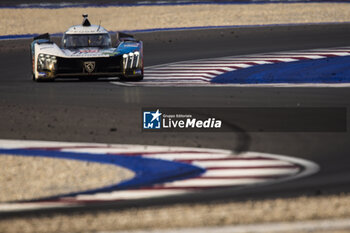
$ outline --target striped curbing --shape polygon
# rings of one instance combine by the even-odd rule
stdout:
[[[94,190],[84,190],[80,192],[60,195],[32,201],[0,204],[0,212],[31,210],[39,209],[73,207],[106,202],[117,202],[123,200],[132,200],[172,196],[182,194],[197,193],[209,190],[228,188],[245,188],[260,185],[267,185],[304,177],[313,174],[319,170],[318,165],[307,160],[279,155],[255,152],[248,152],[236,154],[228,150],[198,148],[133,145],[121,145],[82,143],[71,143],[36,141],[0,140],[0,152],[15,155],[51,157],[66,159],[73,159],[94,162],[115,164],[134,171],[136,176],[130,180],[114,185]]]
[[[316,49],[310,50],[292,51],[251,55],[225,57],[185,61],[160,65],[145,68],[145,77],[142,82],[134,83],[110,82],[115,85],[140,86],[238,86],[242,84],[231,84],[213,83],[212,80],[219,75],[229,72],[266,64],[286,63],[307,60],[314,60],[334,57],[349,56],[350,54],[350,47],[337,47],[339,48]],[[345,86],[341,84],[330,84],[318,85],[315,86]],[[283,86],[282,82],[277,84],[266,84],[261,86],[271,85],[269,86]],[[291,83],[286,86],[305,86],[305,84],[298,84],[294,85]],[[261,84],[248,84],[248,86],[258,86]],[[311,84],[308,86],[312,86],[316,84]]]

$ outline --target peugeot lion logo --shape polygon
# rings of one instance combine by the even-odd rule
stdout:
[[[85,70],[89,73],[92,73],[94,71],[95,67],[95,62],[93,61],[87,61],[89,62],[84,62],[84,66]]]

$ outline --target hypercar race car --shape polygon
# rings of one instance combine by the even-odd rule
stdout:
[[[83,15],[84,19],[82,25],[71,26],[64,34],[61,41],[61,47],[52,42],[48,33],[40,35],[34,38],[31,44],[32,74],[33,81],[52,80],[59,78],[78,77],[81,79],[96,79],[100,77],[120,77],[121,80],[128,81],[138,81],[143,79],[144,66],[143,65],[143,42],[135,39],[132,36],[121,32],[117,33],[116,44],[113,48],[111,34],[100,25],[91,25],[88,19],[88,15]]]

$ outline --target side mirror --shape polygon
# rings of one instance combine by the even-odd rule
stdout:
[[[44,39],[50,41],[50,37],[49,33],[44,33],[46,34],[42,34],[37,36],[33,38],[33,42],[35,40],[41,39]]]

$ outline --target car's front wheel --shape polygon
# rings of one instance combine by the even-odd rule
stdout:
[[[32,80],[35,82],[51,82],[55,81],[55,78],[44,78],[36,77],[35,74],[32,74]]]
[[[120,79],[122,81],[127,81],[131,82],[144,80],[143,79],[143,75],[138,76],[132,77],[121,76]]]

